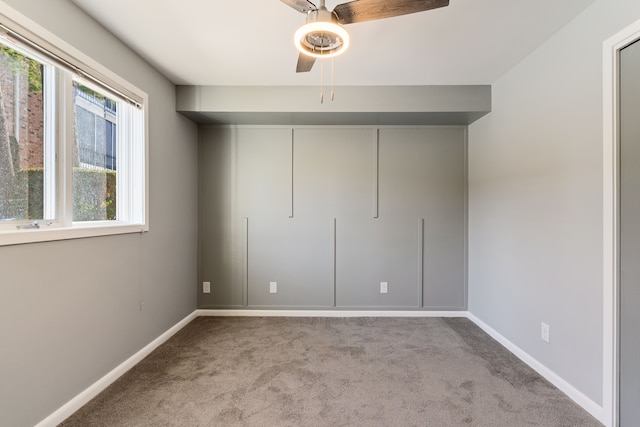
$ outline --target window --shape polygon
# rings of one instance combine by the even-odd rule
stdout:
[[[145,105],[146,95],[95,64],[78,52],[69,53],[38,37],[36,32],[24,28],[0,15],[0,245],[143,231],[147,230]]]
[[[45,128],[44,109],[45,92],[52,90],[44,82],[44,75],[50,72],[50,66],[14,46],[0,43],[0,221],[39,219],[44,219],[44,199],[45,145],[50,145],[50,141],[45,142]]]
[[[74,137],[73,200],[73,213],[72,217],[74,221],[99,221],[104,220],[113,221],[117,219],[116,211],[117,203],[117,142],[116,131],[118,102],[101,93],[78,82],[73,82],[74,118]]]

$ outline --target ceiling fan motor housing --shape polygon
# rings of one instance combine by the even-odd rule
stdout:
[[[345,51],[349,44],[349,36],[346,30],[342,26],[338,24],[332,12],[328,11],[325,7],[321,7],[316,10],[309,11],[307,14],[306,24],[299,28],[295,34],[295,43],[298,49],[303,53],[307,55],[319,58],[326,58],[338,55]]]

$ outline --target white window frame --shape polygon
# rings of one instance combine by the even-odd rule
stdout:
[[[55,100],[42,102],[46,106],[53,106],[54,111],[45,111],[45,139],[55,140],[54,144],[45,144],[44,219],[37,221],[38,228],[17,229],[18,225],[28,225],[34,221],[10,221],[0,225],[0,246],[49,241],[143,232],[149,231],[148,195],[148,97],[146,93],[119,77],[103,66],[0,1],[0,25],[18,34],[58,60],[54,73],[43,74],[44,85],[55,85]],[[137,108],[119,108],[118,117],[124,124],[117,127],[118,160],[117,185],[117,220],[77,222],[72,221],[73,197],[72,193],[73,169],[73,132],[74,102],[72,94],[72,84],[74,79],[118,100],[119,105],[136,104]]]

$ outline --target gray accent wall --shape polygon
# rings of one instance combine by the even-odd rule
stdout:
[[[466,304],[466,126],[436,127],[235,126],[235,127],[200,127],[199,185],[200,189],[199,282],[211,281],[211,294],[204,294],[199,285],[198,304],[200,308],[252,308],[465,310]],[[380,282],[388,282],[388,294],[380,293]],[[269,282],[277,282],[277,293],[270,293]]]
[[[149,94],[150,231],[145,233],[0,247],[0,426],[32,427],[195,310],[196,298],[193,286],[197,279],[197,126],[175,112],[175,86],[67,0],[7,0],[7,4]]]
[[[621,0],[598,0],[513,69],[493,84],[493,104],[491,113],[471,125],[469,131],[469,311],[574,387],[597,405],[603,404],[603,163],[602,151],[603,119],[603,42],[635,21],[640,15],[640,2]],[[550,325],[550,344],[541,340],[541,321]]]

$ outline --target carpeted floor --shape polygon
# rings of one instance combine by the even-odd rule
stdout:
[[[295,318],[199,317],[191,323],[61,425],[65,427],[118,426],[479,426],[601,426],[594,418],[465,318]]]

